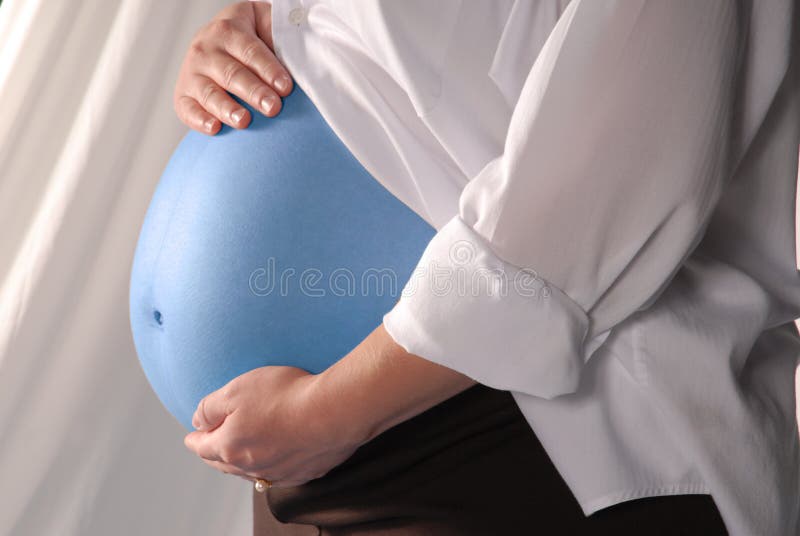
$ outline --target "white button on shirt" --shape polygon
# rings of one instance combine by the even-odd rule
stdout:
[[[793,321],[800,316],[800,282],[795,257],[795,205],[800,137],[800,3],[796,0],[618,1],[428,0],[274,0],[272,15],[275,52],[341,139],[377,180],[437,229],[397,305],[383,318],[387,331],[408,351],[461,372],[490,387],[509,390],[586,514],[632,498],[683,493],[711,493],[732,535],[787,535],[800,533],[800,449],[795,412],[794,376],[800,357],[800,338]]]
[[[298,25],[304,22],[306,14],[305,9],[301,8],[294,8],[289,12],[288,19],[291,24]]]

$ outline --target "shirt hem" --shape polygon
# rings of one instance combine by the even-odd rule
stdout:
[[[587,517],[596,512],[605,508],[624,502],[632,500],[650,497],[666,496],[688,494],[706,494],[711,495],[711,491],[704,482],[688,482],[662,486],[619,490],[585,501],[579,501],[584,514]]]

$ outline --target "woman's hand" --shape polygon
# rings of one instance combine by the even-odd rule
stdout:
[[[206,25],[195,34],[180,69],[173,100],[174,109],[182,122],[200,132],[213,135],[221,129],[221,122],[235,128],[246,128],[250,121],[249,112],[235,101],[225,90],[229,91],[270,117],[275,116],[281,109],[281,97],[291,93],[292,81],[288,72],[272,52],[271,4],[264,2],[241,1],[225,7]]]
[[[262,478],[272,481],[276,487],[298,485],[322,476],[351,456],[357,448],[393,426],[410,418],[474,385],[476,381],[454,370],[409,353],[396,343],[381,324],[352,351],[321,373],[314,375],[299,368],[287,366],[268,366],[255,369],[235,378],[223,387],[201,399],[192,423],[199,430],[186,435],[184,444],[213,468],[251,480]]]
[[[225,473],[233,474],[249,480],[261,478],[273,481],[275,487],[298,485],[322,476],[348,458],[367,438],[351,433],[359,427],[332,421],[331,408],[321,406],[315,395],[317,376],[298,368],[287,366],[265,366],[240,375],[221,388],[202,399],[193,418],[193,424],[198,430],[185,435],[184,444],[201,457],[205,463]]]

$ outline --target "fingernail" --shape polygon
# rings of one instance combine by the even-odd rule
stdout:
[[[280,91],[287,91],[289,88],[290,80],[288,76],[284,74],[278,77],[275,82],[275,87]]]
[[[238,109],[240,110],[237,110],[231,114],[231,119],[232,117],[233,121],[238,123],[243,117],[246,111],[242,109]]]
[[[275,106],[277,97],[273,95],[268,96],[263,98],[260,103],[263,110],[268,113],[271,112],[272,108]]]
[[[207,119],[204,124],[204,128],[208,131],[212,131],[213,129],[214,123],[214,119]]]

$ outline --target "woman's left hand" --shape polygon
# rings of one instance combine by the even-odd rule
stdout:
[[[221,388],[202,399],[193,417],[193,424],[197,430],[185,435],[184,444],[202,458],[205,463],[225,473],[234,474],[249,480],[261,478],[274,482],[275,487],[295,486],[322,476],[348,458],[367,439],[349,433],[359,428],[331,421],[336,413],[316,402],[313,393],[318,376],[296,367],[286,366],[265,366],[240,375]]]

